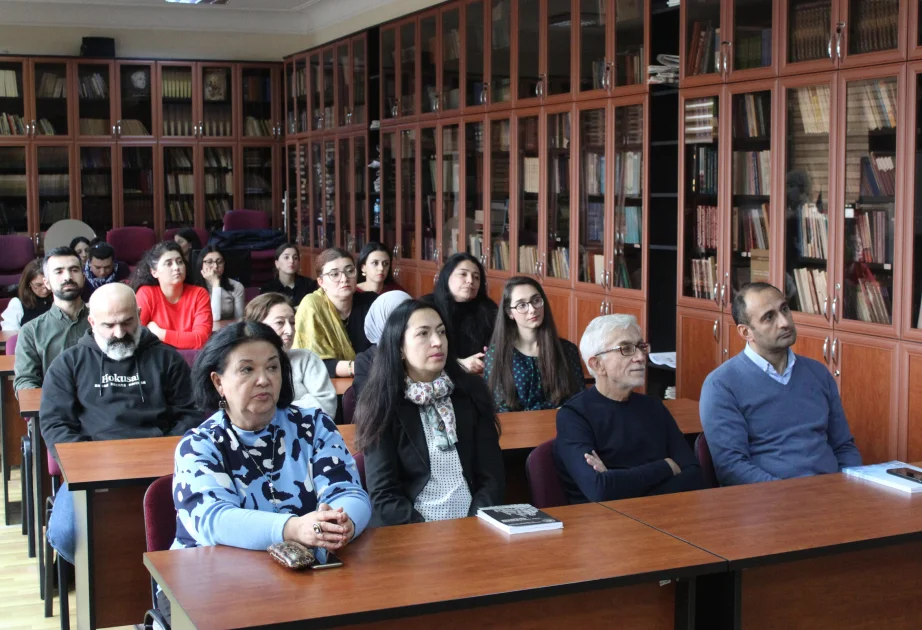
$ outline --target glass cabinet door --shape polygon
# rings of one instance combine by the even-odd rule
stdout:
[[[436,137],[437,131],[435,127],[423,127],[420,131],[420,150],[421,162],[420,185],[421,201],[419,222],[421,226],[422,250],[414,253],[418,254],[420,259],[426,261],[436,261],[438,257],[437,234],[438,219],[437,196],[437,181],[439,174],[439,164]],[[414,214],[404,215],[404,220],[415,224]]]
[[[716,95],[684,100],[684,158],[685,164],[682,183],[684,196],[683,219],[684,232],[682,236],[684,247],[682,296],[709,300],[717,300],[719,282],[717,253],[719,228],[718,197],[719,165],[719,130],[720,99]]]
[[[336,140],[328,139],[323,141],[322,170],[323,202],[322,209],[317,216],[317,238],[315,242],[320,249],[336,246],[336,169],[337,165],[336,156]]]
[[[358,254],[369,240],[368,233],[370,225],[370,199],[367,186],[368,176],[368,158],[366,137],[362,135],[354,138],[353,146],[352,177],[353,185],[352,190],[355,206],[355,224],[353,236],[354,243],[353,250]],[[374,238],[378,238],[377,234]]]
[[[519,101],[541,97],[544,84],[540,66],[541,38],[541,0],[519,0],[518,5],[517,34],[517,59],[518,63],[517,78],[517,97]]]
[[[896,169],[901,157],[897,153],[897,106],[899,99],[896,77],[852,81],[845,83],[845,177],[844,206],[843,315],[845,319],[889,325],[892,320],[894,235],[896,188]]]
[[[607,14],[608,3],[595,0],[580,0],[580,27],[579,78],[579,92],[607,89],[610,78],[610,67],[607,60],[608,49],[607,44],[607,26],[609,18]]]
[[[918,329],[922,328],[922,278],[922,178],[915,177],[912,184],[913,206],[913,219],[906,229],[911,229],[912,271],[911,318],[909,325],[913,328]],[[922,166],[922,82],[917,69],[910,73],[911,84],[915,86],[914,99],[907,114],[910,118],[914,116],[915,142],[915,153],[916,173]]]
[[[416,22],[412,21],[401,25],[400,30],[400,93],[399,102],[400,116],[415,116],[416,82],[417,69],[416,52]]]
[[[297,163],[298,177],[298,222],[300,227],[299,238],[300,244],[306,247],[311,248],[310,234],[311,236],[310,223],[312,195],[310,163],[310,146],[306,143],[300,143],[298,147]]]
[[[642,268],[644,195],[643,191],[644,181],[643,149],[644,117],[643,104],[615,107],[615,159],[614,198],[615,208],[613,224],[614,231],[613,246],[614,259],[610,286],[638,290],[642,288],[643,272]]]
[[[703,0],[701,1],[688,3],[685,9],[686,25],[685,78],[722,72],[719,66],[721,54],[721,37],[720,33],[721,17],[721,0]]]
[[[828,222],[830,187],[830,85],[826,83],[788,88],[785,100],[785,197],[784,254],[785,262],[784,291],[791,309],[802,313],[825,316],[829,302],[834,294],[828,274],[829,243],[828,235],[829,227]]]
[[[437,27],[438,17],[436,13],[420,18],[420,39],[421,55],[420,59],[421,91],[421,114],[437,113],[439,109],[438,74],[438,58],[439,54],[438,47]]]
[[[331,48],[324,50],[322,55],[323,77],[323,123],[322,127],[325,129],[332,129],[336,126],[335,91],[335,86],[334,82],[335,68],[334,50]]]
[[[491,15],[490,94],[487,95],[485,103],[508,103],[511,99],[511,0],[492,0]]]
[[[165,146],[163,152],[165,229],[194,225],[196,200],[195,199],[194,148],[190,146]]]
[[[33,70],[33,79],[35,94],[35,108],[34,117],[35,125],[34,136],[69,136],[68,115],[69,71],[67,63],[57,62],[35,63]]]
[[[466,68],[465,75],[466,107],[472,107],[483,106],[486,102],[485,77],[485,67],[484,24],[485,18],[483,1],[476,1],[465,5],[465,58]]]
[[[340,138],[338,142],[337,177],[338,209],[338,218],[341,236],[338,244],[349,251],[353,251],[352,234],[352,196],[350,188],[350,184],[352,177],[352,167],[351,162],[353,158],[349,138]]]
[[[106,64],[77,64],[78,133],[82,136],[105,136],[112,135],[112,125],[110,87],[110,66]]]
[[[519,176],[518,191],[517,232],[518,242],[518,273],[537,274],[539,258],[538,244],[539,226],[539,194],[540,168],[539,145],[539,117],[535,116],[521,117],[517,119],[518,139],[517,155]]]
[[[37,191],[37,202],[39,217],[39,231],[43,232],[47,230],[57,221],[70,218],[70,206],[71,202],[70,187],[70,148],[66,146],[40,146],[36,147],[38,180]],[[151,223],[154,215],[150,215]]]
[[[297,118],[295,127],[291,129],[291,133],[304,133],[308,132],[310,128],[308,120],[308,81],[307,58],[300,58],[295,60],[295,92],[294,90],[296,116]]]
[[[580,154],[579,175],[579,247],[578,282],[607,286],[605,241],[606,227],[606,108],[579,111],[579,150]]]
[[[509,212],[511,188],[510,184],[511,162],[511,124],[509,119],[490,120],[490,134],[491,154],[489,178],[490,184],[490,244],[491,250],[490,269],[501,271],[510,271],[511,267],[509,246],[510,230]]]
[[[484,238],[484,181],[485,176],[484,129],[484,122],[466,122],[464,126],[465,140],[465,150],[464,154],[465,166],[465,225],[466,251],[480,260],[485,265]]]
[[[461,140],[459,125],[445,125],[441,130],[442,138],[442,145],[440,154],[442,167],[442,244],[439,258],[444,259],[462,250],[460,225],[461,215],[461,161],[460,144]]]
[[[461,75],[460,68],[461,50],[460,9],[455,7],[441,12],[441,21],[442,53],[440,110],[447,112],[460,109]]]
[[[571,93],[571,47],[573,18],[570,0],[547,0],[547,28],[545,42],[547,49],[547,67],[546,90],[548,96]]]
[[[233,121],[233,85],[234,77],[233,68],[229,66],[206,66],[202,66],[202,113],[201,128],[199,133],[200,137],[230,137],[234,136]]]
[[[848,55],[856,55],[897,49],[899,45],[899,32],[900,0],[848,0],[848,22],[847,51]]]
[[[286,178],[283,202],[285,221],[285,227],[289,242],[296,242],[298,233],[297,225],[298,189],[298,147],[295,143],[285,147],[285,168]]]
[[[397,45],[396,30],[392,28],[382,28],[380,32],[381,42],[381,51],[382,113],[383,119],[392,119],[398,116],[398,108],[397,77],[396,73],[397,61]]]
[[[731,98],[731,152],[730,275],[729,300],[747,282],[770,282],[770,242],[771,142],[772,94],[770,90],[733,94]]]
[[[353,75],[352,83],[353,97],[350,113],[350,124],[364,126],[367,116],[367,97],[366,93],[367,73],[367,43],[365,37],[356,37],[352,43],[352,59],[353,65],[352,69]]]
[[[831,22],[832,0],[788,0],[788,6],[787,58],[787,63],[795,63],[833,58],[835,53],[833,47],[833,39]],[[734,67],[738,65],[738,52],[734,52]]]
[[[119,99],[118,136],[145,137],[152,136],[153,124],[152,65],[124,64],[120,63],[118,68],[120,89]],[[191,102],[190,100],[189,118],[191,122]]]
[[[640,85],[645,82],[646,73],[644,49],[645,28],[644,0],[622,0],[617,3],[617,10],[615,16],[615,43],[614,86],[619,87],[623,86]]]
[[[297,81],[294,61],[290,60],[284,63],[284,73],[283,112],[285,123],[285,133],[291,135],[297,133],[297,116],[295,104],[296,92],[297,88],[296,85]]]
[[[381,228],[381,242],[394,252],[395,257],[399,253],[397,246],[397,140],[395,132],[381,133],[382,152],[381,157],[381,177],[382,181],[381,192],[382,199],[379,210],[375,216],[374,226],[375,230],[373,234],[377,236],[377,228]]]
[[[20,61],[0,61],[0,112],[7,115],[0,118],[0,136],[23,136],[27,134],[27,125],[31,123],[26,118],[25,103],[24,64]],[[6,157],[10,157],[13,153],[7,153]],[[23,166],[26,158],[23,154]]]
[[[275,135],[273,108],[272,70],[268,68],[246,67],[242,69],[242,99],[243,127],[242,132],[244,137],[260,137],[269,138]]]
[[[0,229],[1,233],[29,234],[28,215],[29,175],[27,168],[27,158],[25,146],[0,146]]]
[[[113,148],[109,146],[81,146],[79,150],[81,194],[81,220],[92,228],[96,234],[104,234],[113,227],[114,209],[114,197],[112,159]]]
[[[161,85],[161,108],[163,124],[162,135],[170,137],[192,137],[197,135],[196,130],[198,123],[194,118],[193,89],[193,68],[189,66],[165,66],[160,69]]]
[[[768,67],[772,66],[773,24],[773,0],[733,0],[732,70],[736,71]]]
[[[311,187],[309,211],[305,228],[309,230],[310,234],[309,241],[312,248],[323,249],[322,238],[322,221],[325,192],[324,187],[324,175],[323,146],[320,140],[310,142],[310,167]]]
[[[346,125],[351,124],[351,106],[353,95],[353,76],[351,72],[350,63],[351,56],[349,42],[344,42],[336,47],[336,87],[338,91],[337,115],[337,126],[341,127]]]
[[[234,190],[234,164],[233,147],[204,147],[203,152],[205,204],[204,208],[206,229],[220,229],[223,224],[224,216],[227,212],[235,207]]]
[[[309,101],[310,105],[311,125],[311,130],[321,130],[324,126],[323,89],[323,75],[321,67],[321,56],[319,52],[310,55],[308,59],[310,88]]]
[[[570,259],[569,255],[570,243],[570,152],[571,114],[567,112],[547,115],[547,153],[545,178],[547,183],[547,227],[546,264],[543,272],[546,276],[566,280],[570,280]]]
[[[274,179],[273,158],[273,147],[269,146],[259,147],[250,147],[244,146],[242,150],[242,162],[244,182],[244,207],[251,210],[259,210],[266,213],[270,218],[270,224],[273,213],[273,183]]]
[[[417,133],[415,129],[405,129],[400,132],[400,164],[400,193],[398,222],[400,226],[399,258],[419,259],[419,253],[416,248],[415,232],[416,218],[416,186],[417,178],[416,169],[417,149],[416,145]]]
[[[153,178],[154,150],[153,146],[121,146],[121,180],[122,226],[145,226],[152,227],[154,218],[154,189]]]

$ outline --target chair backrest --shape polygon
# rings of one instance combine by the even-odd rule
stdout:
[[[196,232],[203,247],[206,246],[210,237],[210,233],[203,228],[196,228],[191,228]],[[172,228],[165,231],[163,238],[165,240],[172,240],[177,233],[184,228]]]
[[[343,422],[345,424],[352,424],[357,401],[356,391],[352,385],[350,385],[343,394],[342,400]]]
[[[256,210],[232,210],[227,212],[224,216],[223,231],[241,230],[270,229],[271,225],[270,217],[268,213]]]
[[[143,506],[147,547],[148,552],[167,550],[171,547],[176,534],[176,511],[172,495],[172,488],[173,474],[156,479],[149,487],[145,493],[143,501]]]
[[[526,460],[526,475],[531,493],[533,505],[540,509],[565,505],[569,503],[567,495],[558,475],[553,459],[553,446],[554,440],[548,440],[535,448],[528,456]]]
[[[0,259],[0,271],[7,272],[21,273],[24,267],[36,257],[33,240],[26,236],[2,235],[0,238],[0,251],[4,252]]]
[[[719,487],[719,483],[717,479],[716,472],[706,439],[705,434],[701,432],[696,439],[694,445],[695,453],[702,471],[704,480],[708,487],[714,488]]]
[[[248,286],[245,289],[244,297],[245,299],[245,304],[247,304],[254,299],[260,294],[260,287]]]
[[[18,337],[18,334],[13,335],[7,340],[5,348],[5,353],[7,356],[11,356],[15,355],[15,350]]]
[[[130,226],[110,229],[106,235],[106,242],[114,248],[116,260],[132,265],[137,265],[146,251],[150,250],[157,242],[156,234],[152,229],[140,226]]]
[[[191,369],[193,366],[196,358],[200,351],[200,349],[178,349],[179,354],[181,355]]]
[[[363,453],[354,453],[353,455],[358,471],[360,477],[360,481],[363,488],[367,490],[365,471],[364,457]]]

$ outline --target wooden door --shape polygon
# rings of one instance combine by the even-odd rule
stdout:
[[[722,0],[704,0],[700,2],[685,2],[680,5],[680,50],[684,51],[681,56],[680,87],[688,87],[720,83],[724,79],[723,56],[726,47],[721,42],[727,38],[721,36],[727,32],[722,27],[724,9]]]
[[[828,329],[815,327],[801,326],[797,326],[797,340],[792,349],[796,354],[810,358],[820,362],[829,367],[831,358],[831,345],[834,339],[832,331]]]
[[[483,280],[487,282],[487,292],[489,297],[497,304],[501,304],[505,283],[502,278],[491,277]]]
[[[198,73],[200,69],[195,63],[157,62],[157,94],[159,94],[159,104],[155,135],[165,140],[176,138],[186,142],[193,138],[199,138],[202,134],[200,127],[202,120],[201,108],[203,80]],[[210,97],[214,97],[216,87],[209,90]],[[230,89],[229,82],[224,89]],[[232,120],[227,120],[225,125],[229,122],[232,126]],[[215,121],[213,116],[210,121]]]
[[[29,146],[22,137],[21,145],[0,144],[0,172],[2,172],[4,185],[0,189],[0,219],[3,223],[4,232],[12,234],[32,236],[35,230],[33,226],[29,224],[29,207],[32,194],[30,181],[35,177],[34,167],[30,158]]]
[[[241,141],[263,142],[280,139],[282,131],[281,126],[278,69],[274,64],[239,64],[237,68],[237,82],[239,86],[237,106],[235,110],[236,117],[235,121]]]
[[[571,156],[571,124],[573,113],[571,105],[544,108],[542,123],[544,138],[538,177],[544,187],[539,237],[541,256],[539,266],[542,282],[563,287],[573,287],[573,268],[570,252],[574,251],[572,239],[574,214],[569,211],[575,206],[574,165]]]
[[[708,374],[720,365],[721,321],[719,314],[680,308],[677,313],[678,341],[677,346],[677,374],[676,379],[677,397],[695,400],[699,399],[703,383]]]
[[[771,0],[726,0],[726,33],[722,31],[723,47],[723,59],[726,80],[739,81],[766,78],[775,76],[777,67],[777,51],[776,40],[773,36],[776,32],[778,3]]]
[[[513,12],[516,58],[516,68],[514,84],[516,93],[515,99],[516,107],[540,104],[545,88],[546,75],[542,61],[547,42],[542,37],[543,22],[547,22],[547,15],[542,13],[542,0],[517,0],[513,8]],[[568,50],[566,57],[569,61],[570,54]]]
[[[155,99],[160,92],[159,87],[159,74],[155,72],[155,62],[118,61],[116,65],[116,82],[117,86],[116,103],[116,134],[119,139],[149,139],[163,136],[162,127],[155,118]]]
[[[237,138],[242,135],[238,127],[240,122],[236,113],[239,100],[237,75],[234,64],[204,62],[197,65],[197,74],[199,83],[198,92],[200,100],[198,107],[199,115],[198,132],[199,138],[228,139]]]
[[[576,339],[580,338],[582,334],[593,319],[605,314],[605,308],[607,304],[604,294],[599,294],[583,292],[574,292],[574,298],[575,326],[574,335]]]
[[[158,166],[159,161],[155,154],[157,148],[150,143],[134,145],[119,144],[116,153],[116,170],[118,182],[118,208],[116,216],[116,227],[135,226],[145,226],[156,230],[155,209],[162,203],[158,183],[162,181]]]
[[[898,431],[897,409],[898,375],[898,345],[896,341],[875,338],[867,335],[837,332],[831,357],[844,411],[864,464],[881,463],[897,457]]]
[[[77,145],[76,152],[76,167],[81,175],[76,179],[76,198],[79,204],[79,211],[76,215],[85,223],[89,225],[97,235],[105,235],[114,225],[116,206],[115,187],[116,177],[114,144],[90,145]]]
[[[545,312],[552,313],[556,329],[559,337],[570,341],[578,345],[579,339],[582,331],[576,331],[575,327],[571,327],[571,304],[573,301],[571,298],[571,291],[566,289],[557,289],[544,286],[544,290],[547,297],[547,301]]]
[[[780,37],[773,38],[773,54],[777,54],[781,74],[785,75],[834,70],[839,65],[835,45],[838,19],[838,0],[781,0],[778,19]]]
[[[116,105],[114,71],[114,63],[110,60],[89,61],[77,60],[75,69],[76,91],[74,99],[76,103],[76,134],[79,139],[88,141],[93,140],[108,142],[114,139],[114,127]]]
[[[578,254],[573,266],[576,272],[575,285],[578,290],[603,292],[612,286],[609,262],[611,252],[610,237],[613,231],[611,224],[611,186],[605,187],[606,180],[611,182],[612,161],[604,158],[609,153],[611,130],[611,107],[608,101],[592,101],[578,106],[576,116],[577,131],[575,144],[577,154],[576,187],[577,198],[575,231],[577,236]]]
[[[909,5],[918,2],[914,0],[898,2],[870,2],[866,0],[839,0],[839,25],[845,25],[838,29],[834,46],[840,69],[858,66],[872,66],[885,63],[903,61],[907,54],[909,29],[908,25]]]
[[[732,358],[744,350],[746,342],[739,334],[736,325],[731,316],[725,315],[722,318],[722,323],[723,329],[721,335],[721,362],[726,361]]]
[[[410,295],[415,298],[420,298],[423,294],[420,289],[420,270],[410,264],[410,261],[395,261],[396,267],[394,271],[394,278],[403,288]]]
[[[73,65],[70,60],[61,58],[33,58],[31,62],[31,84],[28,97],[31,102],[32,115],[31,120],[33,138],[59,141],[76,135],[73,120],[73,110],[71,106],[76,95],[72,87],[73,75]]]
[[[31,106],[32,100],[29,94],[30,82],[29,77],[30,65],[27,58],[4,58],[0,63],[0,100],[3,104],[3,113],[6,114],[5,120],[0,127],[0,144],[19,144],[25,141],[31,131]],[[21,164],[25,164],[24,159]]]
[[[898,456],[902,461],[911,462],[916,462],[922,459],[922,345],[916,344],[902,343],[901,347],[900,372],[900,446]]]

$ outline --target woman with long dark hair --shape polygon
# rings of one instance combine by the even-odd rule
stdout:
[[[163,342],[180,349],[200,349],[211,335],[213,324],[210,296],[205,289],[186,283],[187,268],[180,246],[173,241],[162,241],[145,254],[133,273],[130,286],[135,290],[142,323]]]
[[[196,252],[202,249],[202,244],[197,232],[191,228],[182,228],[174,235],[173,240],[180,246],[184,258],[190,266],[194,263],[196,256]]]
[[[210,295],[212,316],[215,321],[232,319],[239,320],[244,316],[244,286],[239,282],[229,278],[225,275],[225,259],[219,248],[213,245],[209,245],[202,249],[197,259],[196,266],[197,273],[196,284],[201,287],[206,289]]]
[[[569,398],[584,389],[584,380],[578,347],[558,336],[550,306],[541,285],[530,277],[512,277],[505,285],[501,307],[497,317],[493,335],[486,358],[484,375],[494,396],[498,412],[558,408]]]
[[[499,441],[500,429],[489,392],[481,378],[465,373],[453,357],[442,317],[434,307],[421,301],[412,300],[403,303],[392,312],[384,327],[370,377],[360,396],[355,414],[357,450],[364,452],[367,485],[373,506],[373,525],[392,525],[473,516],[479,508],[501,503],[504,492],[504,466]]]
[[[26,265],[21,275],[18,287],[17,297],[12,298],[2,314],[2,331],[15,331],[21,329],[25,324],[48,311],[52,305],[54,300],[49,287],[45,282],[45,278],[42,272],[42,260],[33,260]]]
[[[484,269],[479,260],[467,253],[458,253],[449,257],[440,271],[433,293],[422,300],[434,304],[446,319],[445,323],[454,348],[454,353],[462,367],[469,373],[482,374],[484,353],[491,340],[498,307],[487,295]]]
[[[393,279],[392,260],[390,251],[380,242],[370,242],[364,246],[359,255],[357,265],[362,281],[356,287],[356,292],[373,292],[380,295],[389,291],[403,290],[400,284]]]
[[[298,307],[305,296],[317,290],[319,285],[314,279],[299,274],[301,260],[298,246],[294,243],[287,243],[278,247],[275,252],[275,277],[261,288],[261,293],[280,293],[288,297],[294,309]]]
[[[89,260],[88,255],[92,245],[89,238],[82,236],[77,236],[70,241],[70,246],[77,254],[81,262],[81,265],[85,266]]]

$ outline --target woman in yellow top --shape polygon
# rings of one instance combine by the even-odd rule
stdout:
[[[307,295],[297,307],[293,348],[311,350],[323,360],[330,377],[352,377],[354,373],[354,361],[356,354],[365,350],[371,346],[364,333],[364,321],[370,307],[377,297],[376,292],[356,293],[357,268],[350,253],[340,248],[332,248],[324,251],[317,257],[315,267],[319,289]]]

